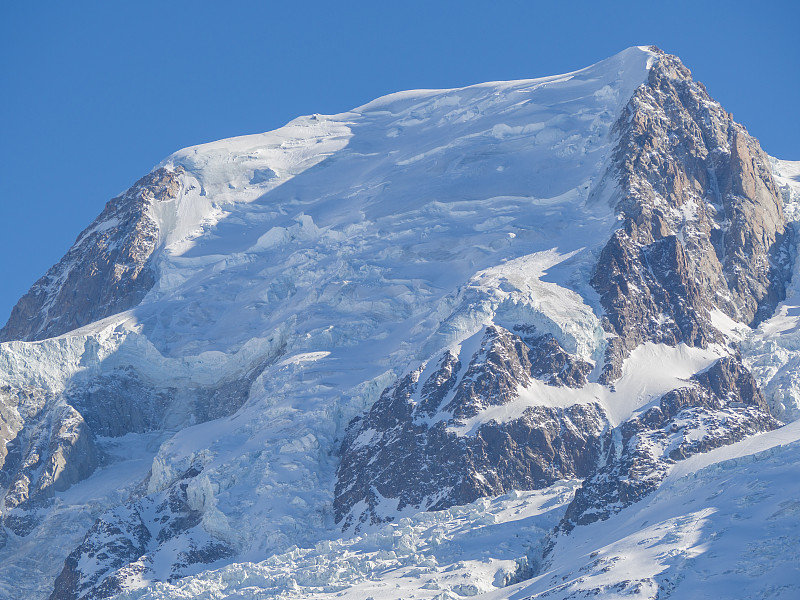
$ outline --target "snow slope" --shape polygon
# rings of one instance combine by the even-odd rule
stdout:
[[[799,428],[793,423],[789,431],[779,430],[695,457],[679,464],[654,495],[606,520],[578,529],[558,540],[543,573],[533,580],[486,596],[490,598],[571,598],[597,595],[611,599],[634,596],[642,598],[723,598],[728,599],[795,598],[800,592],[800,573],[798,569],[800,529],[797,472],[800,456]]]
[[[402,598],[431,598],[451,600],[467,596],[495,599],[602,597],[607,598],[713,597],[731,599],[794,598],[800,589],[797,563],[799,530],[796,469],[800,459],[800,425],[794,424],[678,463],[656,493],[605,521],[576,529],[558,540],[537,578],[514,584],[509,576],[518,571],[512,557],[538,556],[575,486],[563,481],[545,490],[509,495],[435,513],[423,513],[356,538],[318,543],[313,549],[296,548],[260,563],[231,566],[174,584],[159,584],[147,591],[124,594],[122,598],[156,600],[184,598],[330,598],[390,600]],[[498,589],[504,575],[512,585]]]
[[[492,499],[483,499],[470,505],[431,513],[422,513],[350,538],[323,540],[310,547],[294,547],[259,563],[234,564],[214,572],[173,584],[156,584],[151,589],[123,594],[121,598],[139,599],[188,598],[208,599],[225,597],[244,598],[399,598],[403,597],[434,598],[470,596],[496,589],[517,571],[519,559],[557,523],[578,482],[565,480],[543,491],[518,492]]]

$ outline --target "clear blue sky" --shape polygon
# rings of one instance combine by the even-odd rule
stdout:
[[[182,147],[226,137],[275,129],[300,114],[341,112],[384,94],[404,89],[455,87],[484,81],[538,77],[582,68],[632,45],[654,44],[679,56],[720,102],[761,141],[766,152],[784,158],[800,160],[800,34],[800,1],[599,1],[359,1],[319,2],[254,0],[202,1],[25,2],[8,0],[0,4],[0,321],[5,321],[14,303],[69,247],[113,195],[120,193],[167,155]]]

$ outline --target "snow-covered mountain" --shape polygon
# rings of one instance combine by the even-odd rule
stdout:
[[[800,212],[800,164],[770,158],[673,55],[637,46],[581,71],[547,78],[392,94],[340,115],[300,117],[277,131],[181,149],[105,207],[65,256],[18,302],[0,337],[0,495],[0,597],[9,598],[449,598],[485,594],[487,598],[684,597],[713,590],[722,597],[798,597],[796,468],[800,468],[800,308],[795,241]]]

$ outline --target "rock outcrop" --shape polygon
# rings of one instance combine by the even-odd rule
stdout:
[[[430,369],[421,368],[404,377],[383,393],[367,415],[350,423],[342,449],[335,493],[335,517],[346,527],[391,520],[403,509],[438,510],[517,489],[539,489],[563,478],[584,477],[592,472],[608,441],[607,417],[597,404],[577,404],[564,409],[536,406],[520,409],[520,417],[472,422],[486,409],[505,406],[519,399],[520,390],[536,380],[551,386],[583,386],[592,366],[565,352],[551,335],[536,335],[532,328],[522,327],[526,339],[499,326],[489,326],[483,332],[479,349],[472,355],[456,356],[447,350]]]
[[[3,462],[0,480],[2,487],[2,524],[19,536],[27,536],[38,523],[38,510],[50,503],[56,492],[63,491],[92,474],[100,462],[100,453],[95,444],[94,436],[79,412],[58,398],[36,389],[30,389],[15,393],[8,389],[4,395],[7,403],[15,409],[16,423],[5,431],[3,440],[6,453]],[[25,415],[25,421],[20,416],[20,409]]]
[[[109,201],[102,213],[77,239],[66,255],[32,286],[14,307],[7,323],[0,331],[0,341],[19,340],[32,341],[57,336],[92,322],[134,307],[140,302],[155,283],[155,275],[152,269],[151,258],[159,242],[159,228],[149,210],[153,203],[173,200],[181,191],[182,166],[172,170],[160,167],[141,179],[123,194]]]
[[[735,320],[754,325],[772,313],[784,294],[791,267],[791,231],[785,227],[781,194],[770,172],[769,161],[754,138],[708,95],[703,85],[694,80],[678,58],[659,51],[646,83],[637,90],[615,126],[619,139],[611,170],[619,180],[618,212],[624,223],[601,252],[592,282],[604,308],[604,328],[613,336],[608,345],[603,381],[611,383],[621,374],[621,364],[633,348],[646,341],[675,345],[681,343],[703,347],[722,338],[711,322],[712,312],[718,310]]]
[[[49,600],[68,600],[109,598],[122,591],[123,584],[139,580],[147,581],[155,577],[172,581],[233,554],[234,550],[230,545],[210,537],[202,528],[203,508],[188,490],[202,474],[202,468],[193,465],[172,485],[162,492],[147,496],[138,501],[117,508],[98,518],[81,543],[67,558],[63,568],[56,580]]]
[[[691,385],[674,390],[661,397],[657,405],[621,425],[602,466],[578,488],[560,527],[567,532],[574,527],[605,519],[654,491],[675,462],[740,440],[747,436],[777,428],[783,425],[770,415],[767,405],[753,377],[741,364],[739,357],[724,357],[715,362],[710,368],[692,377]]]

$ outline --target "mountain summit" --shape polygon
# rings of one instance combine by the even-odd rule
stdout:
[[[796,223],[800,218],[800,164],[770,158],[675,57],[653,47],[633,47],[586,69],[552,77],[391,94],[339,115],[301,117],[275,131],[191,147],[175,153],[108,205],[65,255],[19,300],[0,335],[0,519],[0,597],[60,600],[118,598],[455,598],[464,596],[564,598],[685,595],[716,586],[722,597],[796,597],[800,580],[793,566],[800,526],[788,491],[800,492],[790,475],[800,459],[799,296],[796,287]]]

